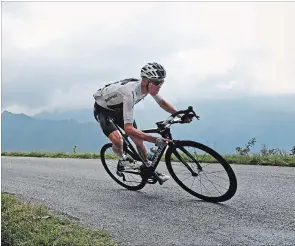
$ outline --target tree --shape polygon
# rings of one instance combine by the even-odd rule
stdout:
[[[246,148],[237,147],[236,150],[239,153],[237,154],[244,155],[248,155],[250,151],[250,147],[253,147],[256,141],[256,138],[252,138],[252,139],[248,141],[247,145],[246,146],[245,144]]]

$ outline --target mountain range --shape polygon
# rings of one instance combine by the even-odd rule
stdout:
[[[280,97],[276,96],[244,98],[239,98],[224,100],[219,99],[195,100],[191,104],[175,103],[176,109],[186,109],[189,105],[193,106],[196,113],[201,116],[200,121],[195,120],[190,124],[172,125],[171,130],[175,139],[191,139],[206,144],[223,154],[228,153],[235,153],[235,147],[244,147],[249,140],[255,137],[257,141],[253,148],[253,152],[259,151],[263,143],[270,148],[279,148],[289,151],[295,144],[295,95],[285,95]],[[44,112],[31,116],[3,111],[1,115],[2,119],[2,151],[72,151],[74,145],[77,145],[77,151],[86,152],[99,152],[102,145],[109,141],[100,129],[98,123],[94,120],[92,108],[62,111]],[[144,109],[135,109],[135,118],[140,129],[155,128],[155,122],[166,119],[169,114],[147,99],[144,103]]]

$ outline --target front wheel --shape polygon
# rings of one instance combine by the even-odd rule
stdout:
[[[177,141],[168,148],[165,157],[167,168],[175,181],[185,190],[192,195],[209,202],[223,202],[232,198],[236,192],[237,188],[237,182],[235,174],[231,167],[225,159],[215,151],[207,146],[193,141]]]

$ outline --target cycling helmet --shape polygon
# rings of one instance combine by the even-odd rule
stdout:
[[[141,76],[142,78],[146,78],[151,80],[158,81],[164,80],[164,79],[166,76],[166,72],[163,66],[155,62],[151,63],[147,63],[143,68],[142,66],[141,72]]]

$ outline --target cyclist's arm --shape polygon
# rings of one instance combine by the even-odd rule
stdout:
[[[172,114],[173,113],[177,112],[177,111],[174,106],[169,103],[165,100],[159,95],[155,95],[154,97],[153,95],[154,100],[158,103],[160,107],[164,109],[166,111]]]
[[[134,118],[133,113],[133,105],[134,107],[133,96],[131,95],[125,95],[123,98],[123,110],[124,130],[127,135],[136,137],[142,140],[154,143],[156,142],[156,137],[153,136],[145,133],[133,127]]]
[[[155,143],[157,138],[151,135],[145,133],[135,128],[134,128],[132,123],[128,123],[124,124],[124,130],[127,135],[136,137],[137,138],[141,139],[141,140],[150,142]]]

